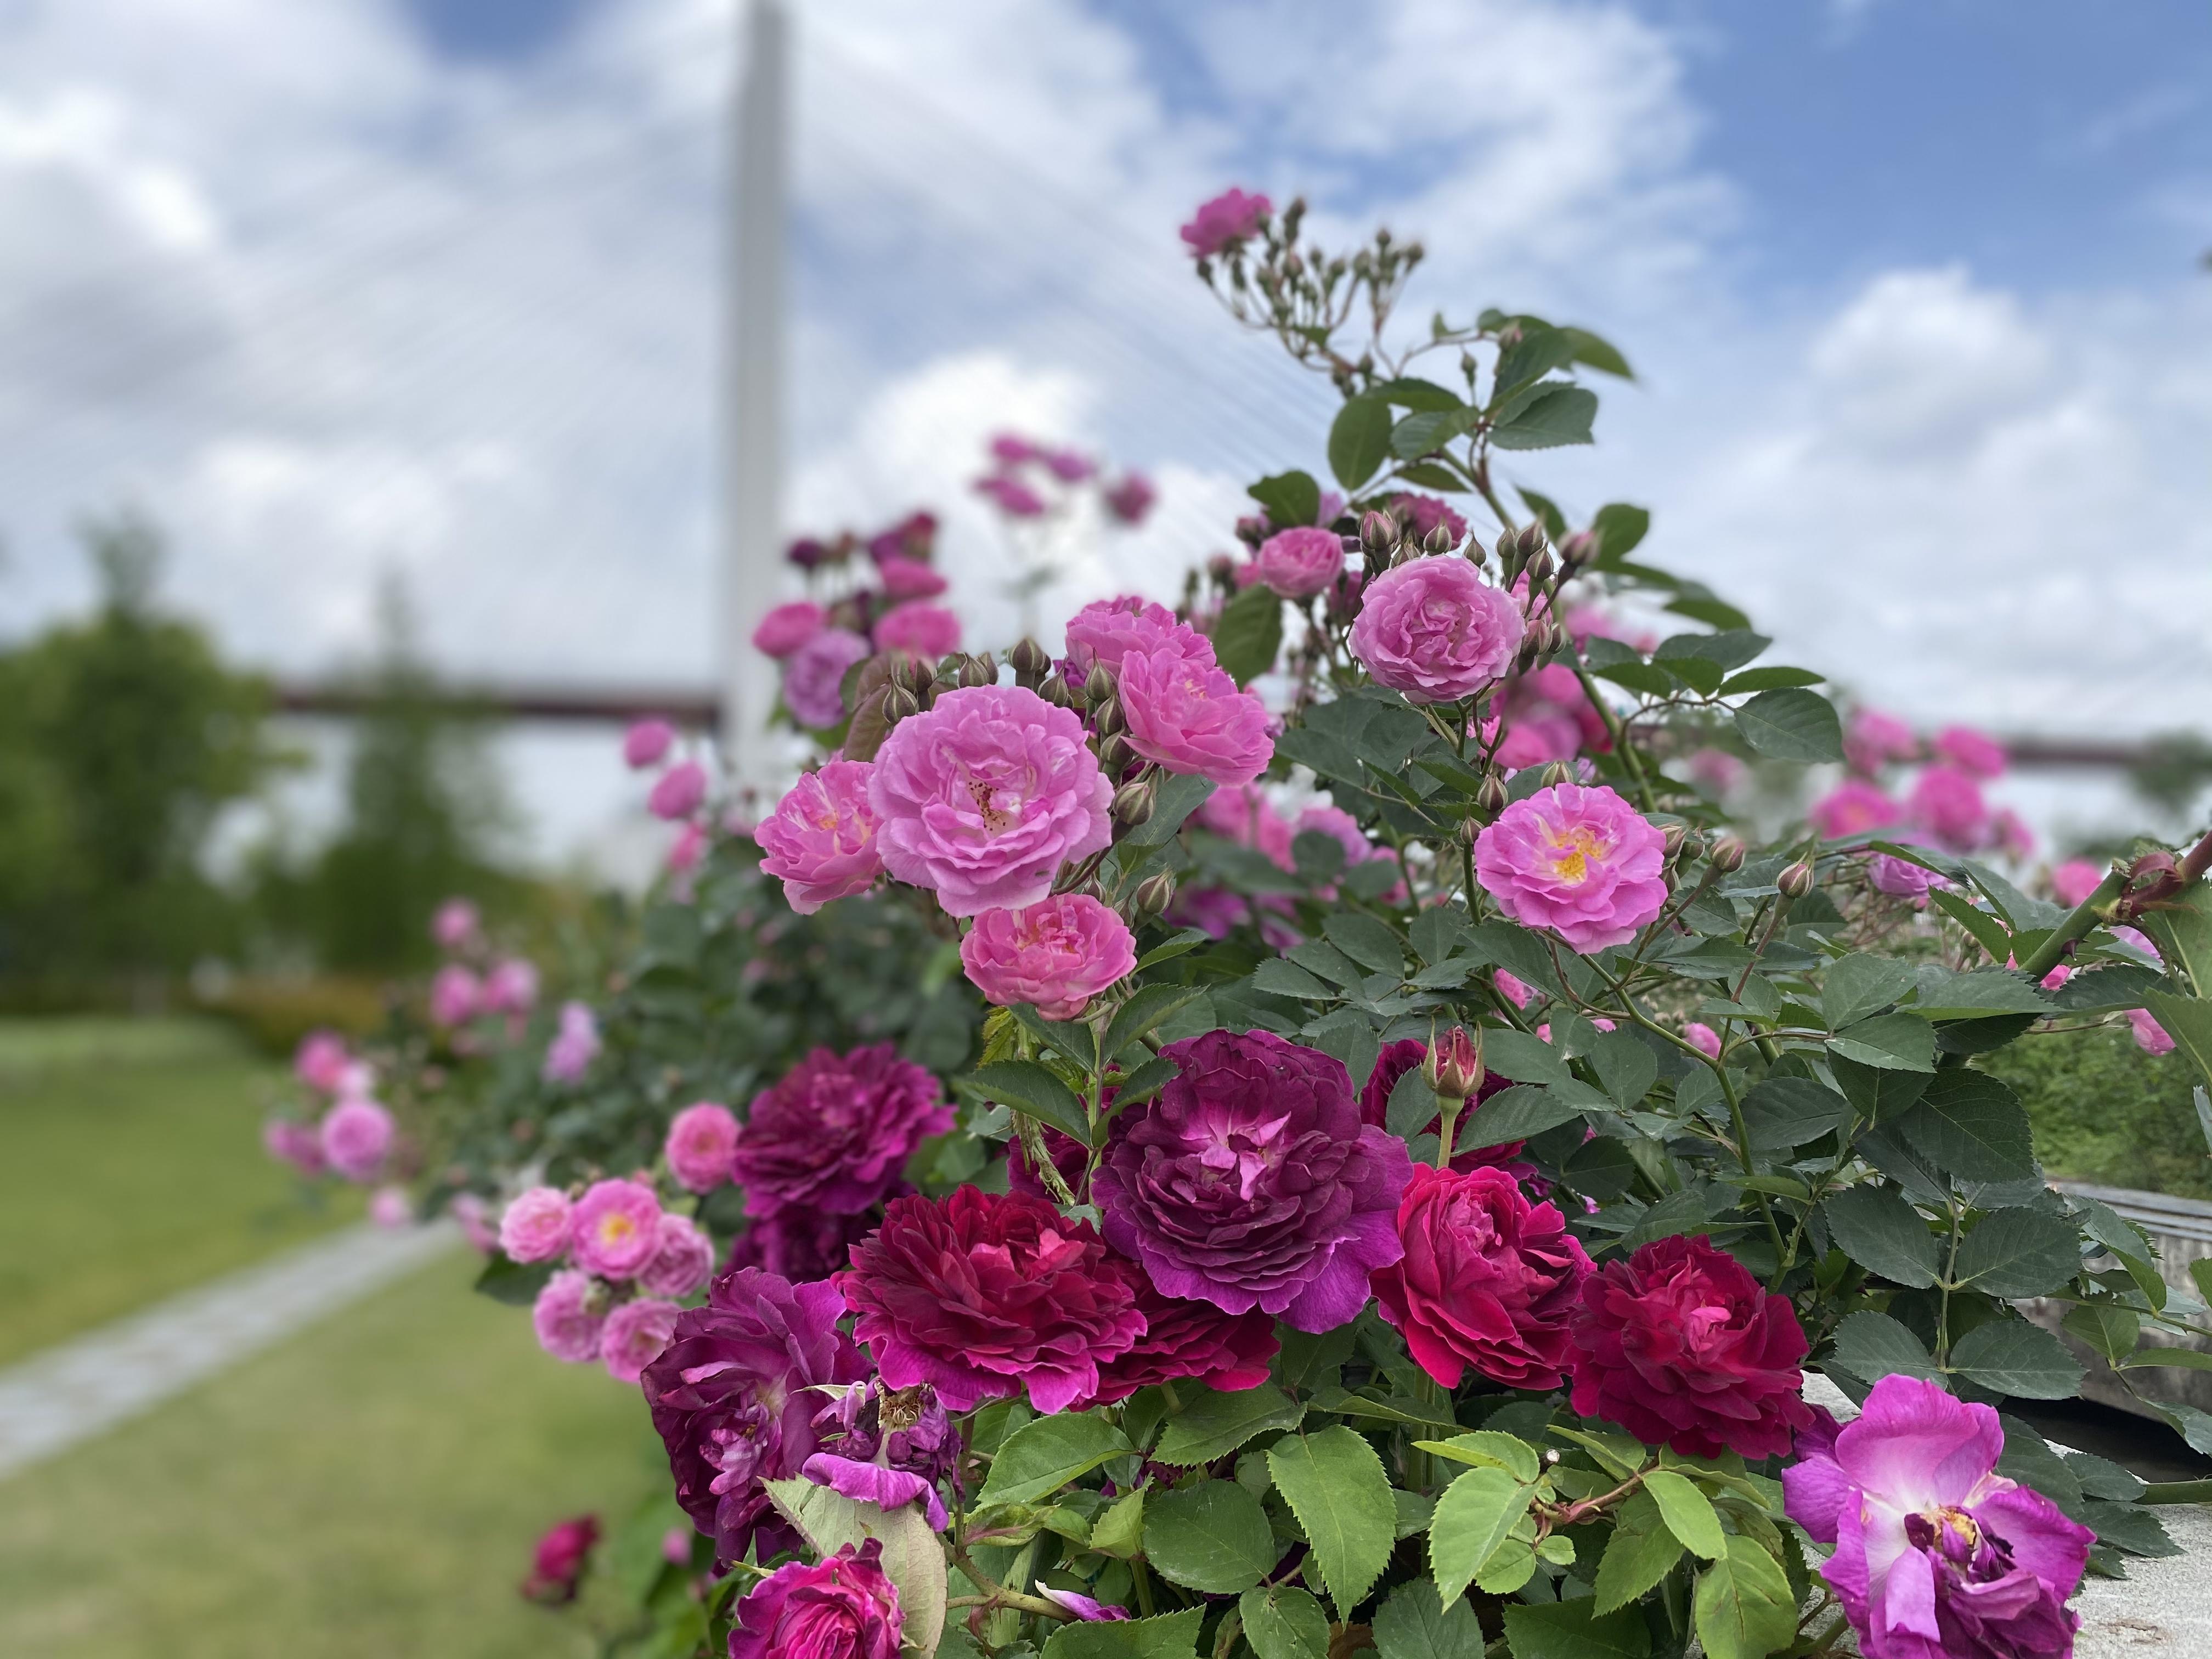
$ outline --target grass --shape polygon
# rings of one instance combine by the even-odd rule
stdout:
[[[2191,1099],[2197,1075],[2184,1054],[2146,1055],[2123,1026],[2025,1037],[1981,1062],[2019,1092],[2033,1124],[2036,1153],[2051,1175],[2196,1198],[2212,1198],[2212,1159]]]
[[[361,1213],[360,1196],[349,1191],[319,1210],[304,1202],[298,1181],[260,1151],[259,1126],[284,1074],[214,1022],[180,1019],[55,1018],[0,1021],[0,1364],[258,1259]]]
[[[476,1262],[458,1253],[134,1423],[0,1485],[0,1653],[55,1659],[557,1659],[595,1651],[579,1619],[525,1604],[515,1592],[538,1534],[554,1520],[593,1510],[611,1526],[667,1479],[641,1398],[595,1368],[562,1366],[538,1351],[525,1314],[469,1293]]]

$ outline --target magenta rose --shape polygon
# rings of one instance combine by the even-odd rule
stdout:
[[[799,725],[817,729],[833,728],[843,721],[848,713],[842,700],[842,684],[846,672],[872,653],[867,639],[847,628],[826,628],[812,636],[787,659],[782,689],[785,704]]]
[[[859,1501],[872,1503],[887,1511],[919,1501],[933,1529],[944,1531],[950,1521],[938,1486],[957,1478],[963,1443],[934,1390],[926,1384],[900,1390],[887,1390],[879,1379],[849,1390],[826,1406],[815,1419],[822,1449],[809,1458],[803,1472],[806,1479]]]
[[[1460,1384],[1465,1368],[1509,1388],[1542,1391],[1560,1386],[1573,1348],[1566,1326],[1591,1263],[1554,1205],[1528,1203],[1511,1175],[1492,1167],[1451,1173],[1417,1164],[1400,1205],[1396,1220],[1404,1258],[1374,1272],[1372,1283],[1383,1317],[1403,1332],[1413,1357],[1431,1377],[1449,1389]]]
[[[534,1550],[532,1573],[521,1586],[521,1595],[529,1599],[550,1604],[562,1604],[574,1600],[590,1553],[599,1539],[599,1527],[596,1516],[586,1515],[557,1523],[542,1536]]]
[[[1132,651],[1147,652],[1168,644],[1179,644],[1209,665],[1213,661],[1211,643],[1186,627],[1166,607],[1133,595],[1087,604],[1066,623],[1066,672],[1070,680],[1079,684],[1094,665],[1102,664],[1110,672],[1118,672],[1125,657]]]
[[[1674,1236],[1645,1245],[1626,1261],[1611,1261],[1585,1279],[1571,1330],[1574,1340],[1572,1407],[1577,1414],[1615,1422],[1647,1443],[1666,1445],[1686,1455],[1714,1458],[1731,1450],[1754,1460],[1786,1453],[1793,1433],[1814,1420],[1801,1395],[1807,1340],[1786,1297],[1765,1291],[1743,1267],[1703,1237]]]
[[[1216,255],[1255,234],[1272,206],[1265,194],[1248,193],[1237,187],[1231,187],[1196,207],[1193,219],[1180,228],[1179,234],[1194,255],[1202,258]]]
[[[1939,730],[1930,744],[1936,754],[1972,779],[1987,781],[1997,778],[2005,771],[2008,758],[2002,746],[1985,732],[1958,724]]]
[[[674,1302],[642,1297],[617,1305],[609,1314],[600,1331],[600,1357],[606,1370],[618,1382],[638,1383],[644,1369],[668,1346],[680,1310]]]
[[[850,1248],[875,1229],[877,1220],[870,1212],[849,1215],[786,1208],[772,1218],[754,1222],[732,1243],[727,1268],[756,1267],[799,1284],[825,1280],[848,1264]]]
[[[1148,477],[1133,471],[1125,475],[1102,492],[1102,500],[1109,513],[1120,523],[1131,526],[1141,526],[1157,500],[1158,491]]]
[[[871,1538],[856,1549],[849,1544],[817,1565],[796,1560],[780,1567],[755,1587],[737,1605],[726,1648],[730,1659],[897,1659],[903,1634],[903,1615],[896,1586],[881,1569],[881,1541]]]
[[[732,1162],[732,1178],[746,1190],[748,1213],[757,1220],[772,1218],[790,1206],[848,1215],[866,1210],[885,1196],[920,1142],[951,1128],[955,1116],[933,1073],[899,1057],[889,1042],[858,1048],[842,1056],[823,1047],[813,1050],[773,1086],[757,1096],[735,1143]]]
[[[1046,897],[1061,866],[1104,849],[1111,842],[1111,786],[1101,771],[1077,716],[1022,687],[988,685],[946,691],[930,709],[902,720],[882,744],[870,782],[870,802],[878,821],[877,839],[884,864],[894,878],[934,891],[946,914],[964,918],[990,908],[1019,908]]]
[[[1930,766],[1922,769],[1908,798],[1908,809],[1914,822],[1927,830],[1939,844],[1955,852],[1972,852],[1987,840],[1991,814],[1978,784],[1964,771],[1949,766]]]
[[[514,1261],[527,1263],[555,1259],[565,1254],[569,1245],[572,1204],[565,1192],[542,1185],[522,1192],[511,1200],[501,1215],[497,1238],[501,1250]]]
[[[578,1267],[611,1281],[629,1279],[651,1260],[659,1247],[659,1224],[662,1213],[658,1196],[651,1187],[628,1179],[609,1179],[594,1182],[575,1203],[570,1217],[571,1256]]]
[[[1808,822],[1824,840],[1864,833],[1901,821],[1905,809],[1880,787],[1861,780],[1849,779],[1814,803],[1807,812]]]
[[[1148,652],[1130,652],[1121,662],[1117,684],[1131,747],[1140,756],[1176,774],[1201,775],[1228,787],[1249,783],[1266,769],[1274,750],[1269,714],[1257,696],[1239,688],[1230,673],[1171,643]]]
[[[714,1252],[712,1238],[690,1217],[664,1212],[658,1223],[656,1252],[637,1274],[638,1289],[650,1296],[679,1299],[693,1294],[704,1286],[714,1276]]]
[[[694,1194],[706,1194],[731,1181],[731,1158],[739,1130],[736,1119],[726,1107],[714,1102],[700,1102],[684,1109],[672,1118],[664,1145],[664,1155],[678,1182]]]
[[[1111,1404],[1126,1399],[1145,1387],[1194,1378],[1218,1392],[1241,1391],[1267,1381],[1279,1347],[1273,1316],[1256,1308],[1242,1314],[1230,1314],[1209,1301],[1183,1299],[1164,1295],[1139,1271],[1131,1272],[1137,1291],[1137,1309],[1146,1322],[1144,1333],[1127,1352],[1101,1365],[1099,1388],[1093,1403]]]
[[[799,915],[812,914],[830,900],[865,892],[884,870],[877,839],[878,821],[869,799],[870,781],[876,768],[870,763],[833,760],[799,779],[753,834],[763,852],[762,872],[783,882],[786,899]]]
[[[918,599],[895,605],[877,620],[872,632],[878,650],[902,650],[923,658],[935,659],[958,649],[962,629],[957,617],[951,611]]]
[[[1855,712],[1846,726],[1844,738],[1844,756],[1851,769],[1869,776],[1875,775],[1889,762],[1908,760],[1918,753],[1918,742],[1911,726],[1900,720],[1879,711],[1863,708]]]
[[[887,596],[896,601],[926,599],[944,593],[949,586],[945,577],[927,562],[892,552],[876,558],[877,567]]]
[[[780,660],[790,657],[825,629],[828,620],[821,606],[803,599],[778,605],[767,611],[751,637],[754,647],[770,658]]]
[[[978,916],[959,946],[967,975],[991,1004],[1005,1006],[1029,1001],[1048,1020],[1065,1021],[1079,1018],[1093,998],[1134,970],[1134,939],[1124,920],[1112,908],[1089,895],[1063,893],[1018,910],[989,910]]]
[[[544,1352],[563,1363],[584,1364],[598,1358],[608,1309],[606,1292],[584,1273],[572,1268],[554,1273],[532,1303],[532,1328]]]
[[[1326,1331],[1351,1322],[1368,1298],[1368,1273],[1400,1257],[1394,1215],[1411,1169],[1405,1145],[1384,1130],[1363,1125],[1346,1068],[1332,1057],[1260,1030],[1213,1031],[1164,1046],[1181,1070],[1152,1101],[1124,1109],[1115,1119],[1107,1155],[1092,1178],[1092,1194],[1114,1248],[1139,1262],[1163,1294],[1210,1302],[1233,1314],[1260,1308],[1303,1330]]]
[[[1335,532],[1324,527],[1298,526],[1279,532],[1261,544],[1255,559],[1256,579],[1281,597],[1296,600],[1326,592],[1344,568],[1344,540]]]
[[[965,1185],[941,1201],[913,1195],[890,1203],[882,1228],[852,1250],[852,1267],[832,1280],[858,1318],[855,1334],[867,1345],[885,1382],[896,1389],[929,1382],[953,1412],[966,1412],[985,1400],[1026,1393],[1036,1411],[1052,1413],[1097,1394],[1102,1367],[1128,1351],[1146,1331],[1130,1266],[1112,1256],[1089,1223],[1071,1220],[1049,1204],[1020,1194],[989,1194]]]
[[[2081,1620],[2064,1606],[2079,1584],[2094,1536],[2041,1494],[1995,1472],[2005,1446],[2002,1422],[1991,1406],[1959,1401],[1934,1382],[1894,1373],[1876,1382],[1859,1418],[1839,1430],[1826,1414],[1796,1437],[1797,1462],[1782,1470],[1786,1512],[1816,1541],[1835,1547],[1819,1571],[1837,1592],[1867,1659],[2064,1659]]]
[[[1480,836],[1475,847],[1476,879],[1507,916],[1524,927],[1553,932],[1578,953],[1587,954],[1626,942],[1658,915],[1668,897],[1662,833],[1610,787],[1560,784],[1511,804]]]
[[[819,1444],[813,1423],[825,1400],[817,1385],[849,1385],[867,1376],[866,1356],[837,1328],[844,1304],[828,1282],[796,1285],[777,1275],[747,1267],[731,1271],[714,1284],[706,1306],[679,1313],[668,1346],[646,1368],[641,1379],[653,1422],[668,1452],[678,1499],[700,1531],[714,1537],[720,1561],[742,1559],[749,1544],[757,1541],[762,1559],[799,1546],[797,1534],[772,1510],[763,1480],[796,1477]]]
[[[1448,702],[1468,697],[1492,684],[1511,666],[1525,631],[1522,617],[1510,596],[1485,581],[1469,562],[1456,556],[1419,557],[1384,572],[1366,586],[1350,637],[1352,650],[1376,681],[1419,703]]]
[[[381,1168],[395,1139],[395,1126],[390,1113],[376,1102],[356,1098],[338,1101],[322,1119],[318,1132],[322,1158],[329,1168],[349,1181],[365,1182],[373,1180]]]

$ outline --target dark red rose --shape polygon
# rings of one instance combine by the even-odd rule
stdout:
[[[740,1267],[714,1282],[707,1305],[679,1313],[670,1344],[645,1369],[641,1380],[653,1421],[668,1451],[678,1498],[699,1529],[715,1537],[720,1559],[737,1561],[757,1538],[762,1559],[799,1547],[799,1537],[772,1508],[762,1481],[797,1476],[819,1444],[815,1420],[825,1401],[814,1384],[858,1382],[868,1375],[866,1356],[836,1326],[845,1309],[830,1283],[799,1285],[753,1267]]]
[[[826,1279],[848,1264],[850,1249],[879,1224],[873,1212],[852,1215],[785,1208],[770,1218],[754,1222],[733,1243],[727,1267],[755,1267],[799,1284]]]
[[[756,1220],[771,1218],[787,1207],[849,1214],[867,1211],[887,1194],[920,1142],[951,1128],[955,1116],[931,1073],[899,1058],[892,1044],[860,1047],[844,1055],[817,1048],[773,1087],[755,1097],[732,1156],[732,1178],[745,1189],[748,1212]]]
[[[1566,1328],[1591,1262],[1553,1205],[1529,1203],[1510,1172],[1489,1167],[1448,1173],[1417,1165],[1396,1213],[1404,1258],[1374,1273],[1371,1279],[1384,1317],[1402,1331],[1416,1363],[1446,1388],[1457,1387],[1465,1368],[1511,1388],[1546,1391],[1560,1386],[1573,1348]]]
[[[1405,1145],[1383,1129],[1363,1126],[1345,1066],[1331,1057],[1263,1031],[1215,1031],[1167,1045],[1162,1052],[1181,1068],[1157,1097],[1118,1115],[1105,1158],[1092,1176],[1092,1198],[1104,1215],[1107,1237],[1167,1295],[1209,1301],[1234,1314],[1258,1308],[1304,1331],[1329,1331],[1352,1320],[1369,1298],[1368,1272],[1398,1258],[1394,1213],[1411,1168]]]
[[[1752,1460],[1788,1453],[1794,1432],[1814,1420],[1800,1395],[1808,1341],[1787,1297],[1764,1291],[1747,1269],[1704,1237],[1675,1236],[1644,1246],[1626,1261],[1611,1261],[1583,1280],[1581,1307],[1570,1327],[1574,1341],[1572,1407],[1578,1414],[1614,1421],[1649,1444],[1664,1444],[1684,1455],[1711,1458],[1732,1449]]]
[[[1514,1167],[1525,1142],[1515,1139],[1486,1146],[1478,1144],[1476,1109],[1482,1102],[1511,1086],[1510,1079],[1491,1073],[1479,1086],[1455,1123],[1453,1170],[1463,1170],[1488,1166],[1513,1169],[1515,1174],[1533,1173],[1533,1166]],[[1377,1127],[1386,1127],[1389,1097],[1398,1083],[1407,1073],[1419,1069],[1427,1055],[1427,1045],[1418,1039],[1402,1039],[1383,1047],[1358,1097],[1363,1123]],[[1419,1133],[1440,1133],[1440,1117],[1431,1117]]]
[[[988,1194],[965,1185],[942,1201],[909,1195],[888,1205],[882,1228],[852,1250],[852,1267],[832,1281],[858,1318],[855,1333],[869,1347],[886,1384],[897,1389],[930,1382],[950,1411],[965,1412],[985,1400],[1026,1392],[1037,1412],[1054,1413],[1098,1391],[1100,1366],[1127,1352],[1146,1329],[1130,1267],[1113,1257],[1090,1224],[1069,1219],[1051,1204],[1023,1194]]]
[[[1156,1290],[1133,1263],[1129,1273],[1138,1288],[1137,1308],[1147,1322],[1145,1333],[1127,1353],[1100,1366],[1100,1386],[1093,1403],[1111,1404],[1123,1400],[1146,1386],[1194,1377],[1224,1393],[1252,1388],[1267,1380],[1272,1361],[1279,1351],[1273,1317],[1256,1310],[1240,1315],[1230,1315],[1211,1303],[1167,1297]]]
[[[596,1515],[586,1515],[557,1523],[544,1534],[535,1548],[532,1573],[520,1587],[522,1595],[531,1600],[550,1603],[564,1603],[574,1600],[590,1553],[599,1538],[599,1526]]]

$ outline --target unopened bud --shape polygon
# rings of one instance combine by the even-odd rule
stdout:
[[[1554,562],[1550,553],[1540,546],[1530,556],[1526,568],[1532,586],[1540,586],[1550,580],[1554,567]]]
[[[1517,537],[1520,552],[1526,558],[1532,558],[1545,548],[1547,540],[1545,527],[1540,520],[1533,520],[1520,529]]]
[[[891,654],[888,672],[891,684],[917,693],[928,679],[928,671],[920,659],[904,652],[896,652]]]
[[[1037,690],[1042,699],[1056,707],[1066,708],[1070,706],[1072,700],[1069,686],[1060,674],[1055,673],[1046,679]]]
[[[1600,550],[1598,538],[1589,531],[1572,532],[1559,544],[1558,551],[1563,569],[1571,575],[1594,562]]]
[[[1115,683],[1111,673],[1103,663],[1094,662],[1086,677],[1083,688],[1085,702],[1097,704],[1112,696],[1115,690]]]
[[[1793,900],[1803,897],[1811,891],[1814,884],[1814,872],[1809,863],[1800,860],[1786,866],[1778,877],[1778,887],[1783,896]]]
[[[1172,902],[1176,890],[1176,880],[1172,873],[1164,872],[1147,879],[1139,884],[1133,896],[1135,909],[1139,915],[1155,916],[1164,914]]]
[[[1478,788],[1475,798],[1477,806],[1484,812],[1493,817],[1505,809],[1509,800],[1507,787],[1502,775],[1494,770],[1486,774]]]
[[[1382,553],[1389,551],[1399,539],[1399,527],[1392,516],[1378,510],[1370,510],[1362,516],[1359,536],[1364,549],[1370,552]]]
[[[2135,917],[2148,910],[2166,908],[2185,884],[2179,863],[2170,851],[2154,850],[2138,855],[2124,868],[2124,884],[2114,913],[2116,920]]]
[[[1125,736],[1115,735],[1106,738],[1097,749],[1100,767],[1109,775],[1116,775],[1126,769],[1134,758],[1134,753]]]
[[[1111,736],[1126,729],[1126,719],[1118,696],[1109,696],[1103,702],[1095,705],[1092,718],[1093,729],[1102,736]]]
[[[1423,550],[1431,555],[1441,555],[1450,551],[1455,544],[1448,527],[1440,523],[1430,530],[1422,541]]]
[[[1237,520],[1235,527],[1235,533],[1239,540],[1255,549],[1268,538],[1270,532],[1269,521],[1262,515],[1247,515]]]
[[[1553,788],[1572,782],[1574,775],[1572,769],[1563,761],[1555,761],[1546,766],[1542,775],[1542,785],[1547,788]]]
[[[1525,674],[1531,669],[1542,651],[1544,641],[1540,629],[1533,629],[1525,632],[1516,655],[1515,665],[1517,672]]]
[[[1433,1041],[1423,1062],[1423,1075],[1440,1100],[1463,1101],[1477,1091],[1485,1078],[1480,1044],[1463,1026],[1455,1025]]]
[[[1713,843],[1708,854],[1709,860],[1715,870],[1723,874],[1731,873],[1741,868],[1747,859],[1747,850],[1741,840],[1731,834],[1722,834]]]
[[[958,684],[963,688],[970,689],[988,685],[995,682],[995,669],[987,658],[970,657],[962,665],[958,673]]]
[[[904,685],[894,684],[885,690],[884,701],[884,712],[888,721],[895,722],[919,712],[920,702],[915,693]]]
[[[1154,788],[1149,781],[1138,781],[1124,785],[1114,794],[1111,812],[1115,822],[1126,828],[1133,829],[1147,822],[1153,814],[1155,801]]]
[[[1686,825],[1674,823],[1664,827],[1662,830],[1662,857],[1670,860],[1675,859],[1680,853],[1690,834]]]
[[[1009,650],[1007,660],[1014,669],[1019,683],[1034,690],[1050,670],[1051,659],[1042,647],[1032,639],[1025,637]]]

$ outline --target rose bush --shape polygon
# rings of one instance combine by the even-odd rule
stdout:
[[[2212,1059],[2212,843],[2037,873],[1999,797],[2005,757],[1985,736],[1838,708],[1723,598],[1641,556],[1650,515],[1622,502],[1582,515],[1502,477],[1510,456],[1592,439],[1596,377],[1628,365],[1590,332],[1490,310],[1401,339],[1389,317],[1421,250],[1389,236],[1340,254],[1302,241],[1303,208],[1232,191],[1183,227],[1201,280],[1342,396],[1324,442],[1334,487],[1298,471],[1259,479],[1236,533],[1254,556],[1193,573],[1179,606],[1121,597],[1067,618],[1061,656],[1024,639],[996,655],[953,651],[932,610],[933,520],[793,546],[811,592],[763,626],[789,716],[825,753],[778,801],[696,799],[673,733],[633,750],[684,824],[686,852],[585,1003],[488,1011],[478,928],[469,1012],[367,1073],[342,1048],[301,1056],[318,1112],[386,1095],[443,1110],[270,1128],[280,1157],[501,1206],[482,1288],[532,1310],[551,1354],[639,1378],[673,1486],[613,1536],[636,1624],[608,1638],[671,1655],[1528,1655],[2065,1654],[2080,1577],[2165,1547],[2148,1489],[2098,1459],[2063,1458],[1997,1407],[2075,1393],[2081,1365],[2014,1304],[2043,1297],[2125,1378],[2204,1318],[2112,1211],[2045,1185],[2024,1112],[1990,1055],[2059,1029],[2154,1030],[2174,1066]],[[978,488],[1012,520],[1049,520],[1101,475],[1084,453],[1003,434]],[[1728,816],[1748,767],[1810,768],[1798,819]],[[1820,1376],[1868,1409],[1841,1430],[1803,1397]],[[2170,1407],[2175,1426],[2212,1451],[2212,1416]],[[663,1550],[672,1502],[699,1536]]]

